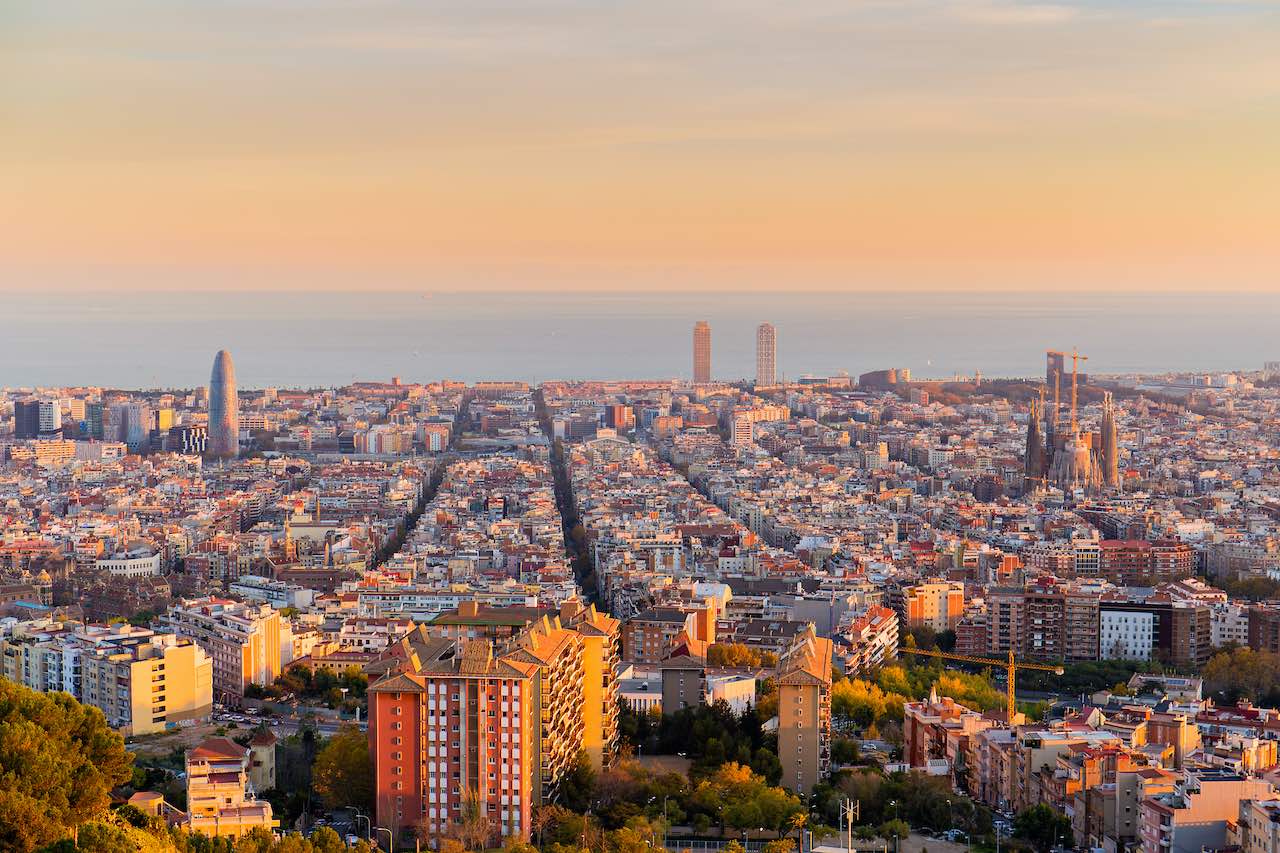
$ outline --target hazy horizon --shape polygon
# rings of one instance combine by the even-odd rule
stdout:
[[[1080,349],[1094,373],[1146,373],[1261,369],[1264,361],[1280,360],[1271,334],[1280,306],[1278,294],[1148,293],[936,293],[714,292],[506,292],[479,299],[471,292],[279,291],[174,291],[86,292],[71,301],[56,293],[12,292],[4,303],[23,319],[0,337],[0,386],[93,385],[122,388],[189,387],[206,384],[215,351],[230,349],[242,387],[340,385],[356,379],[524,379],[644,379],[688,377],[691,373],[691,333],[696,319],[711,322],[713,376],[730,380],[753,375],[756,325],[769,320],[777,329],[777,364],[780,375],[859,373],[887,367],[909,367],[917,376],[935,378],[980,371],[989,378],[1043,376],[1045,348]]]

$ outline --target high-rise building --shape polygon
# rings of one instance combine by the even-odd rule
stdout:
[[[708,321],[699,321],[694,325],[693,336],[693,382],[698,383],[709,383],[711,379],[711,329]]]
[[[36,400],[15,402],[15,425],[14,436],[18,439],[33,439],[38,437],[40,428],[40,402]]]
[[[807,796],[816,784],[825,779],[830,768],[831,726],[830,700],[833,644],[831,640],[817,637],[812,624],[796,637],[791,647],[779,660],[776,681],[778,689],[778,753],[782,768],[781,785],[795,792]]]
[[[280,675],[282,667],[282,624],[278,612],[266,603],[243,603],[210,597],[183,601],[173,605],[157,622],[165,628],[181,636],[190,637],[205,650],[213,661],[213,688],[215,697],[222,701],[238,701],[250,684],[268,686]]]
[[[429,846],[449,831],[473,799],[492,820],[494,836],[528,837],[531,808],[556,800],[559,785],[584,751],[598,771],[610,766],[617,735],[616,663],[619,624],[617,620],[570,600],[557,613],[521,607],[482,607],[470,602],[403,636],[367,668],[375,682],[370,689],[370,746],[375,775],[376,821],[396,833],[411,826],[430,837]]]
[[[84,433],[90,439],[100,440],[104,439],[104,405],[101,401],[87,402],[85,406]]]
[[[14,438],[26,439],[60,437],[62,428],[61,407],[58,400],[30,400],[15,402],[15,427]]]
[[[220,349],[214,360],[209,390],[208,452],[211,457],[224,459],[238,456],[239,425],[238,398],[234,365],[229,352]]]
[[[771,386],[776,384],[776,328],[771,324],[766,322],[759,325],[757,329],[756,346],[756,386]]]

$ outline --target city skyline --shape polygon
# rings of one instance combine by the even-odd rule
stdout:
[[[781,6],[655,3],[600,10],[572,0],[539,9],[501,2],[463,11],[392,2],[357,7],[325,0],[300,19],[289,2],[183,7],[132,0],[133,16],[88,1],[0,11],[0,73],[8,122],[0,147],[0,179],[12,189],[0,203],[0,286],[7,289],[352,288],[762,290],[785,286],[832,291],[876,289],[1274,289],[1280,197],[1270,153],[1280,146],[1280,127],[1268,105],[1280,86],[1276,7],[1260,2],[1100,3],[996,0]]]

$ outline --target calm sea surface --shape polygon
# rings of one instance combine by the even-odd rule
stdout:
[[[742,293],[458,293],[354,292],[47,294],[0,292],[0,386],[90,384],[124,388],[187,387],[207,383],[214,352],[231,349],[241,386],[323,386],[399,375],[406,381],[437,379],[664,378],[690,375],[691,328],[696,319],[709,319],[713,330],[713,367],[716,377],[736,378],[754,375],[755,326],[766,319],[778,328],[778,368],[786,377],[907,366],[918,377],[944,377],[981,370],[986,377],[1043,375],[1043,349],[1079,349],[1090,356],[1088,370],[1101,373],[1260,369],[1265,360],[1280,359],[1280,294],[1058,294]]]

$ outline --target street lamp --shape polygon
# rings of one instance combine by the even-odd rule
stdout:
[[[374,827],[373,829],[375,833],[386,832],[388,840],[388,853],[393,853],[394,847],[394,837],[391,830],[383,827]]]
[[[355,811],[355,815],[357,830],[358,832],[358,822],[360,819],[364,819],[366,823],[366,839],[371,840],[372,833],[370,817],[362,814],[357,808]]]

